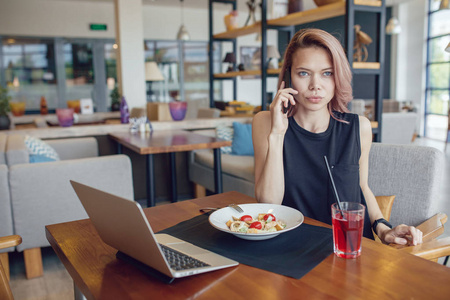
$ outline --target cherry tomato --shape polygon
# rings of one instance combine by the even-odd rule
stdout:
[[[254,219],[249,215],[245,215],[241,217],[240,220],[245,222],[249,221],[250,222]]]
[[[252,223],[251,223],[249,227],[250,228],[254,228],[259,230],[262,229],[262,225],[261,222],[257,221]]]
[[[264,216],[264,220],[267,222],[276,221],[276,219],[274,215],[272,214],[267,214]]]

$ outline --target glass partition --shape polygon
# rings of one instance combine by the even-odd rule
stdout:
[[[57,84],[55,62],[54,42],[50,39],[28,39],[4,38],[2,41],[2,60],[4,71],[4,81],[9,90],[13,102],[25,102],[26,111],[38,111],[40,106],[40,99],[42,96],[46,98],[48,107],[53,108],[57,106]]]
[[[64,59],[66,83],[65,96],[66,101],[82,99],[83,98],[88,98],[93,99],[94,81],[93,56],[92,47],[92,43],[70,42],[66,42],[64,45]]]

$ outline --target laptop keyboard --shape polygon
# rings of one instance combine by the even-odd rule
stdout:
[[[160,244],[164,254],[171,268],[178,271],[202,267],[210,266],[210,265],[192,257],[184,254],[175,250],[164,245]]]

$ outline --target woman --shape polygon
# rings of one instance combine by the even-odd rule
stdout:
[[[341,201],[359,202],[367,206],[363,236],[373,238],[371,224],[375,232],[384,243],[410,244],[416,245],[422,242],[422,232],[414,227],[405,225],[400,225],[394,228],[384,219],[373,194],[368,185],[368,162],[372,136],[371,124],[367,118],[348,113],[347,104],[352,98],[351,71],[343,49],[339,41],[327,32],[317,29],[303,29],[296,33],[289,44],[285,53],[284,63],[278,84],[279,89],[270,106],[270,111],[259,112],[253,119],[253,139],[255,155],[255,195],[259,202],[271,203],[287,205],[298,209],[306,216],[331,224],[331,204],[335,202],[323,156],[328,158]],[[286,71],[292,86],[286,86],[283,77]],[[282,110],[290,105],[287,114]]]

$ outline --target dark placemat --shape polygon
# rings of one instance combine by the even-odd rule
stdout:
[[[210,225],[208,219],[209,215],[205,214],[193,218],[161,231],[158,233],[166,233],[239,262],[251,266],[294,278],[299,279],[311,270],[330,254],[333,253],[332,238],[332,229],[326,228],[304,224],[293,230],[281,234],[274,238],[260,241],[250,241],[241,239],[233,235],[217,230]]]

